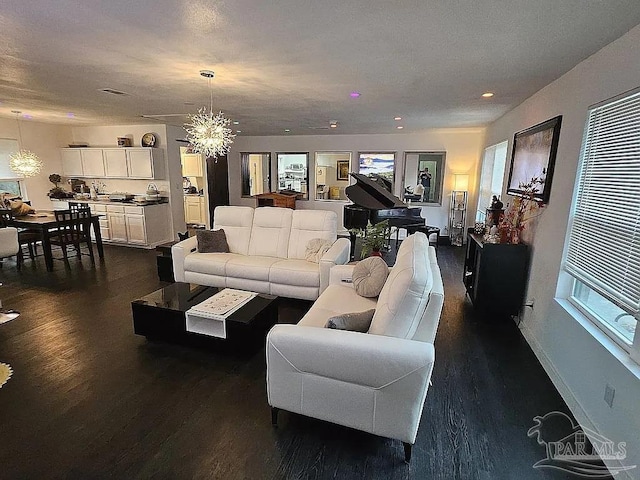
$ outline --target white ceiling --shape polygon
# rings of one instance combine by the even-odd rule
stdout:
[[[216,0],[2,0],[0,7],[0,116],[8,116],[16,108],[40,121],[75,124],[115,124],[150,123],[141,115],[162,115],[162,123],[183,124],[184,116],[209,102],[208,82],[198,75],[199,69],[215,70],[213,85],[214,106],[238,122],[243,135],[280,135],[286,127],[294,134],[396,133],[396,124],[404,125],[403,134],[433,127],[480,126],[492,121],[640,22],[640,0],[399,0],[395,2],[375,0],[280,0],[276,1]],[[114,96],[97,91],[105,87],[127,92],[129,96]],[[484,91],[496,92],[492,99],[480,98]],[[363,94],[357,99],[350,99],[349,92],[356,90]],[[330,120],[339,122],[338,129],[327,129]]]

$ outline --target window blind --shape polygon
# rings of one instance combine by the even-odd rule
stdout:
[[[640,91],[590,109],[582,147],[576,200],[573,209],[565,267],[566,271],[629,313],[636,314],[640,311]]]
[[[6,139],[0,138],[0,179],[15,179],[20,178],[10,167],[9,158],[11,154],[17,152],[19,149],[17,140],[11,139]]]

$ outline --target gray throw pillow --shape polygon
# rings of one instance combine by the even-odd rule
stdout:
[[[361,296],[371,298],[379,295],[389,274],[389,270],[385,261],[381,257],[373,256],[358,262],[354,268],[352,276],[353,285],[357,294]]]
[[[229,248],[224,230],[220,229],[221,230],[200,230],[196,231],[198,252],[203,253],[229,253]]]
[[[375,310],[371,309],[363,312],[349,313],[329,318],[325,326],[327,328],[360,332],[366,333],[369,329]]]

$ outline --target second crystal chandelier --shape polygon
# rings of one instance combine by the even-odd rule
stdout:
[[[211,80],[214,76],[214,72],[207,70],[201,70],[200,75],[208,79],[210,94],[210,109],[207,111],[206,107],[201,108],[197,114],[189,115],[190,123],[185,124],[186,136],[194,152],[204,154],[206,158],[211,157],[216,158],[227,154],[236,136],[229,127],[231,121],[225,117],[221,111],[214,115],[213,110],[213,99],[211,87]]]

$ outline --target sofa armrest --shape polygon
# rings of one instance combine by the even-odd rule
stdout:
[[[330,270],[329,285],[353,286],[352,281],[353,270],[356,265],[335,265]]]
[[[383,388],[413,373],[420,372],[415,381],[422,385],[418,390],[425,388],[429,380],[435,357],[433,344],[385,336],[323,328],[292,325],[277,325],[272,328],[267,337],[267,368],[268,376],[276,373],[272,367],[283,360],[296,371],[306,374],[318,376],[377,389]]]
[[[176,282],[185,282],[185,274],[184,265],[186,256],[197,250],[197,237],[193,236],[186,239],[172,246],[171,253],[172,251],[172,259],[174,274],[174,278]]]
[[[346,264],[350,258],[350,249],[351,245],[349,240],[345,238],[339,238],[323,256],[320,260],[319,264],[320,272],[320,287],[319,294],[321,294],[327,287],[329,285],[330,271],[333,266]]]

